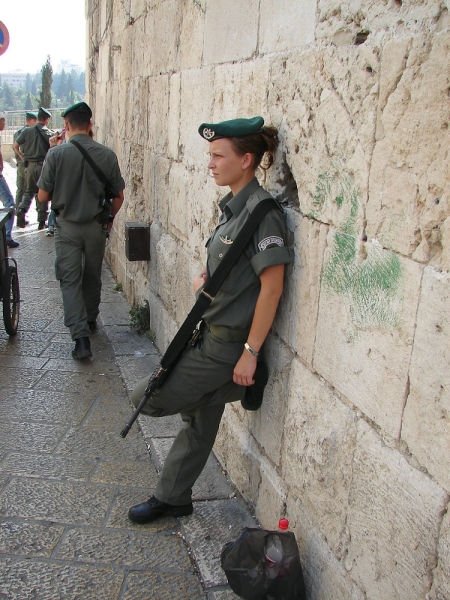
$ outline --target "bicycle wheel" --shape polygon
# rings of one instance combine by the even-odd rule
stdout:
[[[16,266],[9,266],[4,280],[3,295],[3,318],[6,332],[11,336],[16,335],[19,321],[20,303],[20,292],[18,275]]]

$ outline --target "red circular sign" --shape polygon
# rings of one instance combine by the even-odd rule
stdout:
[[[0,21],[0,55],[4,53],[7,49],[9,45],[9,34],[8,30],[4,24],[4,23]]]

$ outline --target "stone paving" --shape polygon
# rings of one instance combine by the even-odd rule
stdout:
[[[0,600],[56,599],[111,600],[229,600],[237,598],[228,587],[219,559],[223,543],[236,537],[243,526],[256,524],[245,505],[238,497],[212,455],[194,490],[194,515],[178,519],[167,518],[145,526],[134,525],[127,518],[128,507],[145,499],[151,494],[158,472],[181,422],[178,416],[156,420],[143,416],[124,440],[118,434],[132,411],[127,396],[135,380],[153,370],[160,356],[150,340],[129,329],[129,305],[118,290],[108,268],[104,267],[104,284],[98,332],[91,338],[94,356],[86,365],[74,361],[70,354],[73,344],[64,325],[59,287],[54,278],[54,241],[37,230],[35,213],[31,210],[29,227],[13,232],[21,248],[9,252],[18,262],[22,301],[19,333],[10,339],[0,324]],[[5,175],[14,189],[15,170],[6,164]]]

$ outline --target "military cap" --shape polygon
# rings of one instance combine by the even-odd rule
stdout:
[[[62,112],[62,117],[66,117],[69,114],[73,112],[81,113],[85,113],[90,117],[88,118],[92,117],[92,111],[88,105],[84,102],[79,102],[70,106]]]
[[[47,109],[43,107],[39,107],[38,114],[38,118],[41,119],[51,118],[52,115],[51,114]]]
[[[199,128],[198,131],[201,136],[208,141],[212,141],[220,138],[241,137],[258,133],[262,131],[264,124],[264,120],[260,115],[252,118],[239,118],[225,121],[214,124],[212,123],[202,123]]]
[[[25,113],[26,119],[37,119],[37,114],[38,113],[29,111]]]

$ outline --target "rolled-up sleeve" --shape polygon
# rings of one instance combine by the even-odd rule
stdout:
[[[283,264],[289,264],[292,259],[291,249],[288,247],[287,232],[284,216],[281,210],[272,210],[266,215],[253,238],[251,264],[253,269],[258,276],[268,267]]]

